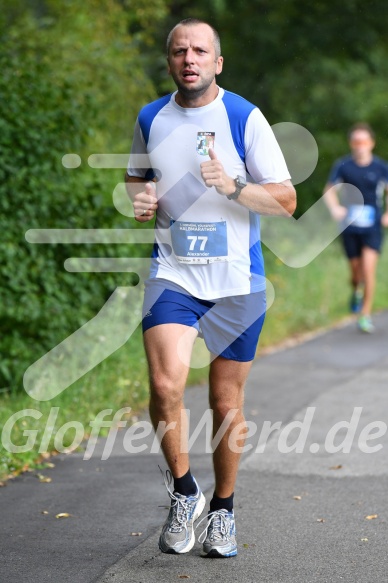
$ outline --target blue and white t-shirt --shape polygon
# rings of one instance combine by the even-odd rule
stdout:
[[[141,110],[136,123],[133,143],[128,168],[128,175],[149,179],[157,176],[156,193],[158,200],[155,228],[155,247],[150,276],[166,279],[178,284],[194,296],[206,300],[261,291],[265,289],[264,265],[260,241],[260,222],[259,215],[218,193],[215,187],[207,188],[201,178],[200,164],[209,159],[208,150],[213,147],[228,176],[235,177],[239,175],[258,184],[279,183],[290,178],[281,150],[269,125],[259,109],[241,97],[220,88],[217,98],[206,106],[195,108],[182,108],[175,101],[176,92],[147,105]]]

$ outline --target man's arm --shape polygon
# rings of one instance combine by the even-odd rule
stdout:
[[[381,219],[381,223],[384,227],[388,227],[388,185],[387,183],[385,191],[386,195],[385,207],[385,211],[382,216]]]
[[[296,192],[290,180],[278,183],[270,183],[261,185],[249,183],[243,188],[236,202],[248,208],[253,212],[264,215],[290,216],[294,213],[296,206]],[[201,171],[202,177],[207,187],[214,186],[221,195],[231,195],[236,189],[234,179],[226,174],[221,161],[217,159],[214,150],[210,149],[209,153],[211,160],[201,164]]]
[[[331,215],[334,220],[339,221],[343,220],[347,216],[347,211],[346,207],[342,206],[340,203],[337,192],[337,185],[329,182],[325,186],[323,195],[326,204],[329,210]]]
[[[125,180],[127,192],[132,201],[134,208],[135,219],[139,222],[143,223],[153,219],[157,206],[157,199],[155,195],[155,188],[153,182],[144,178],[133,176],[129,176],[127,172],[125,174]]]
[[[262,185],[248,183],[246,187],[242,190],[240,195],[236,201],[250,210],[261,215],[267,215],[290,216],[295,212],[296,206],[296,192],[290,180],[279,183],[270,183]],[[231,191],[224,194],[230,194],[234,192],[236,188],[233,178],[232,180]]]

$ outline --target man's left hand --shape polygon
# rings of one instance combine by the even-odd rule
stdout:
[[[219,194],[225,195],[229,195],[236,191],[235,181],[225,173],[222,163],[216,156],[214,149],[210,148],[209,151],[210,160],[205,162],[201,163],[201,175],[207,187],[211,187],[214,186]]]
[[[381,223],[384,227],[388,227],[388,212],[386,212],[382,215],[381,219]]]

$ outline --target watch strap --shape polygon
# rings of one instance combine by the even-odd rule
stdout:
[[[234,179],[235,184],[236,186],[236,190],[231,195],[227,195],[228,200],[236,200],[239,196],[242,190],[246,185],[246,182],[242,177],[238,176],[238,177]]]

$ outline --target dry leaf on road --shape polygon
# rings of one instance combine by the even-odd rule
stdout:
[[[373,515],[369,515],[365,516],[366,521],[367,520],[370,520],[378,518],[378,514],[371,514]]]
[[[60,514],[56,514],[55,518],[59,519],[66,518],[70,517],[72,515],[68,513],[58,513]]]
[[[41,474],[37,474],[37,476],[40,482],[43,483],[48,483],[52,482],[52,478],[45,476]]]

